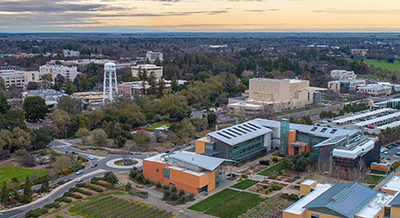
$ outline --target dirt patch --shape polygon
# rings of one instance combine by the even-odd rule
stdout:
[[[132,183],[132,182],[128,177],[129,172],[124,172],[126,173],[118,173],[114,175],[116,175],[118,180],[123,184],[127,184],[128,182]]]

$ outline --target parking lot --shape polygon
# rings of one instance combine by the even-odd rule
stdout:
[[[389,127],[393,128],[399,126],[400,126],[400,112],[397,110],[389,108],[382,108],[384,109],[367,110],[352,114],[350,114],[332,119],[324,120],[319,122],[320,125],[334,128],[349,129],[362,130],[365,132],[378,134],[382,131]]]
[[[382,147],[381,150],[381,157],[386,158],[388,158],[392,160],[400,161],[400,155],[396,155],[399,154],[400,154],[400,142],[396,142],[386,147]]]

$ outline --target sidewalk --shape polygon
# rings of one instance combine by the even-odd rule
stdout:
[[[394,171],[388,175],[378,184],[374,187],[374,190],[379,191],[381,187],[389,181],[393,176],[400,175],[400,171],[398,170],[396,170]]]

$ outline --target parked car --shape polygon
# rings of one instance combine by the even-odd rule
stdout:
[[[87,159],[93,160],[95,158],[91,155],[86,156],[89,158]]]
[[[78,182],[79,184],[79,182],[83,182],[85,180],[83,178],[79,178],[75,180]]]
[[[374,127],[372,126],[367,126],[368,129],[374,129]]]
[[[190,142],[186,144],[186,146],[190,146],[191,144],[191,142]]]
[[[386,154],[386,155],[390,154],[390,151],[385,151],[384,154]]]
[[[394,146],[391,145],[387,146],[387,149],[392,149],[393,147]]]
[[[319,123],[324,124],[328,123],[326,122],[328,121],[319,121]]]
[[[83,172],[83,170],[79,170],[75,173],[78,175],[82,174]]]
[[[398,156],[400,156],[400,151],[395,154]]]
[[[74,151],[70,152],[75,155],[78,155],[78,153]]]
[[[331,122],[333,121],[333,119],[329,119],[326,121]]]
[[[174,151],[180,150],[180,148],[178,147],[176,147],[175,146]]]
[[[166,150],[162,153],[169,153],[171,151],[168,150]]]
[[[91,167],[94,168],[98,166],[97,162],[96,164],[95,162],[94,165],[93,163]]]

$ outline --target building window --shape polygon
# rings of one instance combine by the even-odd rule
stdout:
[[[311,218],[319,218],[319,215],[315,214],[311,214]]]
[[[157,174],[159,171],[159,169],[156,169]]]
[[[170,173],[169,169],[165,168],[164,169],[164,178],[170,179]]]

